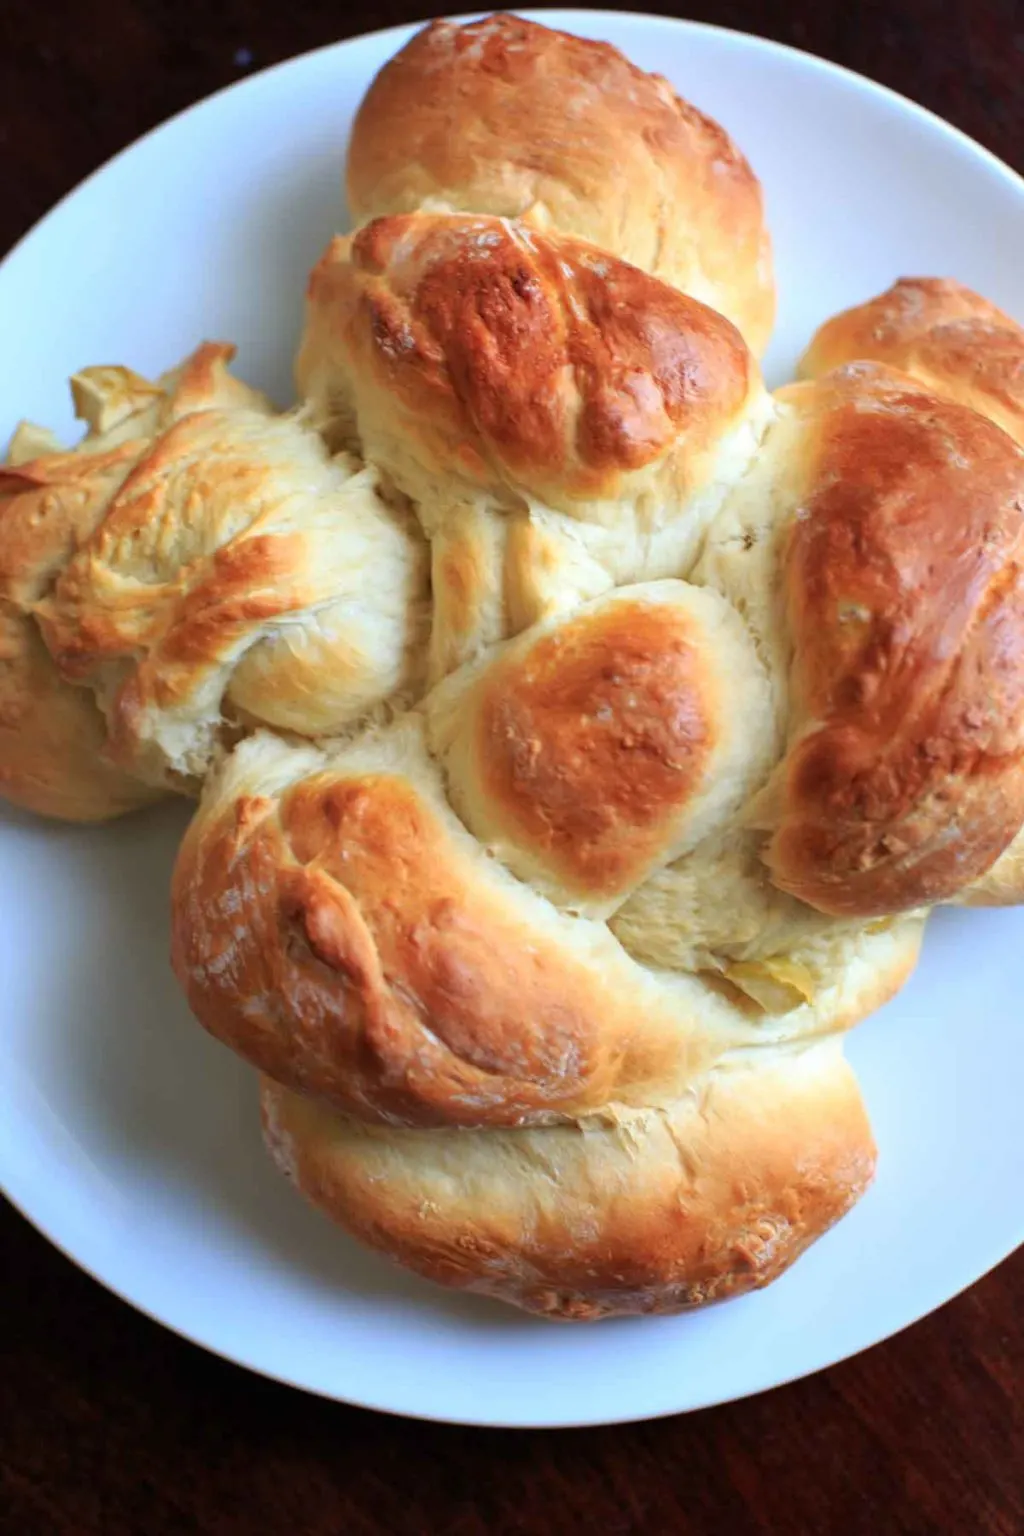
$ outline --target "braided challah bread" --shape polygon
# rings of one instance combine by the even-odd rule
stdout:
[[[769,395],[754,356],[771,329],[772,287],[758,183],[722,132],[607,47],[499,17],[425,28],[376,78],[354,126],[347,175],[357,232],[333,241],[312,273],[296,371],[300,405],[283,416],[226,374],[227,350],[207,347],[156,386],[118,371],[87,374],[98,401],[85,443],[69,454],[27,429],[0,486],[0,609],[15,638],[1,698],[30,729],[0,734],[0,773],[11,797],[61,815],[113,814],[165,789],[203,792],[174,870],[172,962],[199,1023],[259,1069],[266,1145],[306,1195],[362,1240],[431,1278],[564,1318],[675,1310],[766,1284],[856,1201],[872,1178],[876,1149],[841,1036],[904,984],[935,903],[1024,900],[1024,452],[1019,445],[1024,331],[954,283],[907,282],[821,328],[794,384]]]

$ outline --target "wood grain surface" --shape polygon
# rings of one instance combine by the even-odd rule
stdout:
[[[812,1536],[1024,1536],[1024,1252],[940,1312],[854,1361],[756,1399],[650,1425],[552,1433],[476,1431],[399,1421],[313,1399],[251,1376],[175,1338],[110,1296],[44,1242],[9,1206],[0,1205],[3,1323],[0,1350],[0,1532],[14,1536],[253,1536],[281,1532],[307,1536],[473,1536],[736,1532]],[[334,0],[90,0],[0,0],[0,250],[5,249],[84,175],[155,123],[247,72],[346,35],[428,15],[426,6]],[[735,0],[690,7],[686,14],[786,41],[865,73],[926,104],[1021,170],[1024,159],[1024,13],[1019,0]]]

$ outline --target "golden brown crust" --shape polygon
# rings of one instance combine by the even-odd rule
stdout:
[[[98,822],[114,818],[155,800],[160,793],[132,778],[106,758],[106,724],[90,692],[63,682],[42,642],[34,623],[10,604],[0,600],[0,797],[37,814],[75,822]]]
[[[929,389],[980,411],[1024,446],[1024,329],[990,302],[959,283],[941,278],[902,279],[880,296],[831,318],[816,334],[800,365],[804,377],[816,377],[846,362],[869,359],[902,370]]]
[[[27,608],[44,594],[79,546],[88,540],[104,516],[110,498],[123,483],[142,451],[142,442],[130,440],[102,453],[58,452],[14,467],[0,465],[0,594],[6,600]]]
[[[734,321],[757,354],[766,346],[774,318],[774,282],[760,186],[743,156],[721,127],[678,98],[663,78],[643,73],[609,45],[561,33],[522,18],[501,14],[465,25],[433,21],[382,68],[365,97],[353,128],[347,171],[349,204],[357,221],[428,207],[521,218],[589,241],[700,298]]]
[[[1024,453],[977,413],[920,390],[908,377],[858,364],[791,391],[791,402],[813,418],[813,439],[799,516],[792,522],[785,559],[785,587],[794,651],[790,730],[794,740],[785,765],[783,806],[768,858],[775,883],[823,911],[854,916],[890,913],[948,898],[990,866],[1024,822],[1024,672],[1019,663],[1024,635]]]
[[[570,920],[553,921],[550,935],[490,876],[482,855],[468,853],[433,806],[403,774],[338,769],[301,778],[277,800],[233,796],[198,815],[182,847],[175,873],[173,962],[200,1022],[279,1080],[315,1091],[350,1112],[408,1124],[512,1124],[547,1118],[553,1111],[601,1104],[614,1092],[672,1072],[674,1057],[695,1066],[718,1048],[704,1039],[681,1043],[667,1003],[644,992],[645,978],[602,929],[589,951],[566,952]]]
[[[534,628],[434,693],[426,703],[434,749],[443,753],[449,798],[473,834],[517,874],[560,903],[591,916],[606,916],[649,874],[727,823],[769,768],[772,739],[767,680],[742,622],[722,599],[681,582],[667,581],[625,587],[583,606],[571,617]]]
[[[602,1123],[507,1132],[398,1130],[362,1125],[264,1080],[262,1098],[265,1141],[279,1166],[311,1201],[359,1239],[433,1281],[497,1298],[556,1319],[581,1320],[641,1313],[672,1312],[736,1295],[771,1282],[858,1199],[872,1178],[876,1151],[853,1074],[832,1041],[825,1047],[715,1072],[696,1095],[657,1113],[643,1112]]]
[[[376,496],[373,476],[329,464],[317,440],[292,420],[239,411],[194,411],[153,442],[109,506],[102,527],[57,581],[52,596],[37,607],[43,633],[65,676],[107,688],[112,749],[142,776],[201,776],[220,740],[230,734],[240,715],[305,733],[339,728],[408,682],[421,623],[425,565],[417,540]],[[365,612],[362,569],[373,562],[383,590],[378,614]]]
[[[556,505],[620,495],[630,473],[656,462],[676,443],[685,443],[694,485],[711,450],[740,417],[758,380],[756,366],[738,333],[722,316],[595,247],[493,218],[419,214],[378,219],[349,240],[334,240],[311,275],[306,332],[297,365],[300,394],[321,402],[338,392],[354,403],[361,434],[372,431],[372,391],[386,400],[387,432],[432,472],[491,489],[511,484]],[[419,483],[402,485],[415,496]]]
[[[114,818],[158,798],[157,793],[109,759],[105,721],[90,692],[72,686],[61,677],[39,634],[34,610],[74,552],[95,530],[109,501],[136,461],[143,445],[132,438],[88,453],[55,451],[0,467],[0,795],[34,813],[72,821],[92,822]],[[22,426],[12,446],[32,443],[51,448],[39,431]],[[76,379],[76,398],[81,416],[87,413],[88,375]],[[120,400],[125,420],[131,413],[129,401]]]
[[[714,726],[700,650],[685,617],[673,611],[639,603],[616,605],[589,622],[566,625],[545,638],[510,678],[501,666],[492,669],[479,707],[477,750],[484,765],[482,791],[502,806],[517,839],[538,844],[569,885],[597,895],[620,890],[663,844],[665,823],[689,801],[704,776]]]
[[[341,728],[408,684],[421,667],[417,653],[425,627],[426,551],[418,531],[379,497],[375,475],[353,463],[331,462],[319,438],[292,416],[275,416],[263,398],[227,375],[232,348],[209,344],[156,386],[118,369],[91,369],[74,380],[76,402],[92,428],[82,445],[0,471],[0,596],[22,620],[7,632],[33,651],[6,669],[7,710],[34,723],[21,749],[11,740],[0,755],[0,773],[63,785],[65,802],[73,808],[76,760],[83,764],[83,814],[106,785],[114,797],[110,814],[152,793],[126,789],[129,777],[153,786],[191,788],[221,745],[257,722],[304,733]],[[52,707],[18,698],[19,678],[38,693],[45,670]],[[365,603],[365,571],[372,567],[382,590],[374,608]],[[34,632],[36,626],[57,670],[51,678]],[[59,685],[58,678],[90,691],[80,700]],[[123,772],[96,762],[97,749]],[[104,739],[93,696],[107,721]],[[17,448],[37,440],[22,430]]]
[[[747,1007],[701,977],[658,975],[631,961],[603,923],[570,917],[510,877],[457,821],[444,798],[441,774],[426,752],[423,722],[413,714],[372,738],[324,754],[259,735],[241,744],[210,785],[180,851],[173,882],[173,964],[194,1012],[204,1026],[275,1079],[365,1119],[412,1125],[523,1125],[578,1115],[611,1104],[656,1104],[678,1095],[730,1051],[845,1029],[901,985],[917,954],[919,922],[872,935],[854,932],[814,1003],[776,1013]]]

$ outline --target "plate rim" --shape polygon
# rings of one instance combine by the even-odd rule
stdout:
[[[556,1414],[506,1418],[485,1413],[470,1417],[387,1401],[387,1393],[350,1395],[342,1384],[326,1388],[257,1362],[219,1344],[211,1330],[193,1329],[164,1317],[157,1308],[135,1297],[101,1265],[77,1255],[43,1215],[36,1215],[11,1188],[7,1169],[0,1165],[0,1191],[29,1226],[87,1277],[146,1319],[214,1357],[275,1383],[328,1401],[414,1421],[503,1430],[576,1429],[655,1421],[764,1395],[830,1369],[886,1343],[956,1300],[1016,1252],[1024,1238],[1005,1248],[1003,1242],[971,1268],[971,1274],[938,1301],[928,1300],[911,1315],[864,1344],[852,1347],[814,1366],[779,1377],[771,1368],[765,1374],[774,1379],[722,1396],[711,1394],[686,1406],[587,1416]],[[511,7],[511,13],[550,26],[572,29],[573,20],[599,26],[605,21],[688,34],[706,34],[796,60],[827,78],[839,76],[860,92],[879,98],[988,167],[1024,202],[1024,176],[965,131],[889,85],[807,50],[756,33],[709,22],[648,12],[574,6],[545,9]],[[122,146],[72,186],[21,234],[0,260],[0,284],[6,270],[60,210],[121,161],[202,108],[261,79],[311,59],[368,42],[394,41],[392,52],[434,18],[463,24],[492,14],[487,10],[474,9],[365,31],[305,50],[246,74],[191,102]]]
[[[977,1271],[940,1302],[926,1305],[913,1316],[877,1336],[870,1344],[851,1347],[820,1365],[727,1395],[705,1398],[688,1406],[618,1414],[611,1418],[603,1412],[591,1417],[505,1418],[494,1416],[472,1418],[396,1405],[381,1398],[374,1400],[311,1384],[243,1358],[196,1332],[160,1316],[156,1310],[101,1274],[96,1267],[77,1256],[13,1196],[0,1177],[0,1192],[28,1225],[87,1278],[143,1318],[189,1345],[235,1368],[247,1371],[269,1382],[327,1402],[411,1421],[474,1429],[523,1431],[578,1430],[651,1422],[701,1413],[772,1393],[818,1375],[871,1352],[943,1310],[1016,1253],[1020,1243],[998,1257],[984,1260]],[[553,1328],[576,1326],[547,1319],[535,1319]]]

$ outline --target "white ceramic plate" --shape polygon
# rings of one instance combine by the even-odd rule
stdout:
[[[941,912],[932,925],[919,974],[900,998],[856,1032],[849,1046],[866,1091],[881,1152],[878,1183],[855,1211],[768,1291],[692,1316],[570,1328],[436,1290],[363,1253],[300,1202],[261,1152],[253,1075],[192,1023],[167,969],[168,873],[186,812],[175,806],[101,830],[71,830],[6,813],[0,820],[0,967],[4,1066],[0,1086],[0,1180],[12,1199],[51,1240],[113,1290],[173,1329],[250,1368],[329,1396],[392,1411],[471,1423],[550,1426],[627,1420],[688,1410],[772,1387],[864,1349],[935,1308],[1003,1258],[1024,1238],[1024,1027],[1013,957],[1024,947],[1024,913]],[[286,401],[306,271],[342,220],[340,173],[349,120],[372,74],[411,32],[400,28],[320,51],[240,83],[151,134],[83,185],[32,232],[0,269],[0,434],[26,414],[72,433],[64,377],[85,363],[115,361],[157,373],[205,335],[238,340],[241,373]],[[780,382],[820,320],[905,274],[954,274],[1024,320],[1024,183],[965,138],[900,98],[807,56],[728,32],[658,18],[581,12],[546,13],[549,23],[610,40],[729,126],[766,184],[781,287],[781,312],[768,372]]]

